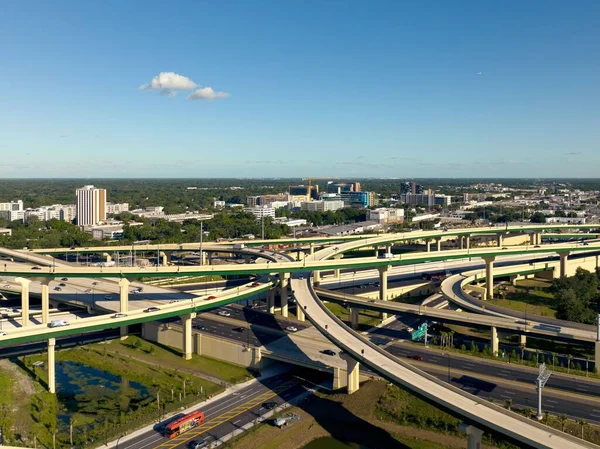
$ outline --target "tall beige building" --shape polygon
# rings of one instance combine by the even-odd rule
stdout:
[[[106,190],[96,188],[92,185],[87,185],[76,190],[76,195],[77,199],[76,206],[76,222],[78,226],[95,225],[102,221],[106,221]]]

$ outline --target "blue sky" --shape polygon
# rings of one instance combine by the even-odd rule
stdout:
[[[42,1],[8,0],[0,2],[0,177],[298,177],[302,176],[395,177],[597,177],[600,166],[600,57],[600,3],[596,1],[388,1],[188,1]],[[155,87],[185,87],[189,90],[140,88],[156,78]],[[169,77],[162,74],[171,72],[187,79]]]

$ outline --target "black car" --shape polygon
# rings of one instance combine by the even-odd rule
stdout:
[[[152,312],[156,312],[161,310],[157,307],[151,307],[146,309],[143,311],[147,313]]]
[[[68,278],[64,277],[60,279],[62,280],[60,281],[68,281]]]
[[[336,352],[332,350],[328,349],[322,351],[323,354],[331,356],[335,356],[336,354]]]
[[[239,332],[242,333],[246,331],[246,328],[244,327],[238,327],[233,329],[235,332]]]
[[[41,270],[41,268],[36,266],[35,266],[30,269],[32,270]]]
[[[277,402],[273,401],[269,401],[271,402],[266,402],[262,404],[263,405],[261,406],[267,410],[271,410],[277,407],[278,406]]]
[[[66,284],[64,283],[60,283],[59,286],[62,287],[66,287]]]

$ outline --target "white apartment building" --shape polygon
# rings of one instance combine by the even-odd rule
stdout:
[[[106,220],[106,190],[97,188],[92,185],[87,185],[76,190],[77,203],[76,204],[76,221],[78,226],[95,225]]]
[[[302,210],[323,212],[328,211],[334,211],[340,209],[344,207],[344,201],[340,200],[328,200],[326,201],[322,200],[317,201],[306,201],[302,202],[300,206]]]
[[[23,200],[18,200],[16,201],[0,203],[0,218],[3,218],[9,221],[22,220],[24,217]]]
[[[404,209],[392,208],[380,208],[376,209],[367,211],[367,219],[370,220],[375,221],[381,224],[396,223],[404,221]]]
[[[253,214],[257,219],[261,219],[266,217],[270,217],[275,218],[275,209],[271,207],[246,207],[245,209],[244,207],[244,212]]]
[[[216,201],[213,201],[213,207],[216,208],[224,208],[225,206],[225,201],[218,200],[214,200]]]

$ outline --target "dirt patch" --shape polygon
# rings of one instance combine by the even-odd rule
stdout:
[[[0,370],[7,371],[16,381],[15,386],[15,397],[30,396],[36,393],[35,383],[27,374],[23,372],[13,363],[7,359],[0,359]]]

